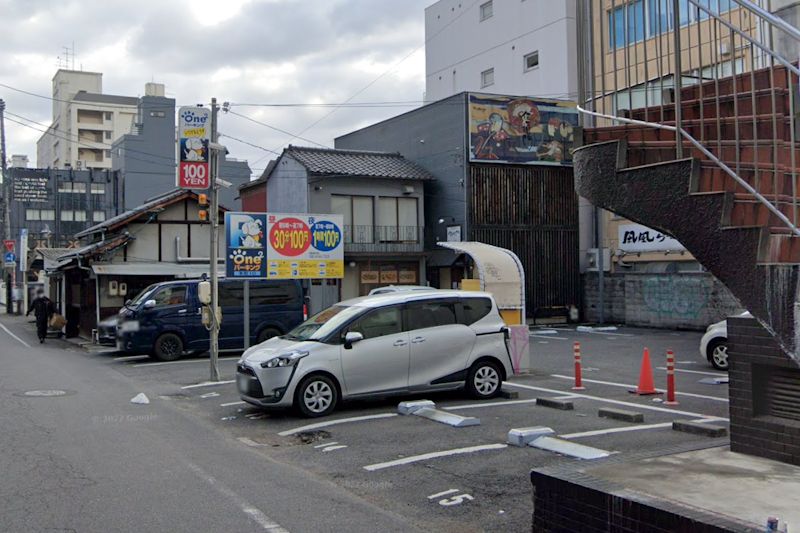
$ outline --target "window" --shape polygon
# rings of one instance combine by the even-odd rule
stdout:
[[[108,131],[106,131],[105,130],[104,135],[105,140],[111,140],[112,138],[112,132]]]
[[[186,286],[182,285],[177,285],[173,286],[167,286],[158,291],[151,299],[155,300],[157,306],[177,305],[181,305],[185,303],[186,295]]]
[[[61,221],[86,221],[87,219],[86,211],[82,210],[61,210]]]
[[[491,0],[480,5],[480,21],[487,20],[493,16],[493,1]]]
[[[357,196],[331,195],[331,213],[342,214],[344,227],[344,243],[369,243],[373,242],[374,221],[373,214],[373,198],[366,196]]]
[[[100,195],[105,193],[105,183],[92,183],[91,186],[90,190],[91,194],[96,194]]]
[[[112,156],[111,150],[104,150],[104,156],[106,159],[110,159]]]
[[[491,311],[492,303],[490,299],[486,298],[464,298],[462,301],[462,313],[460,322],[465,325],[470,325],[485,317]]]
[[[418,242],[418,214],[417,199],[408,197],[380,197],[378,215],[378,237],[381,242]]]
[[[87,214],[85,210],[75,210],[74,213],[74,221],[78,221],[82,222],[87,220]]]
[[[55,211],[51,209],[44,209],[40,210],[40,220],[45,221],[54,221],[55,219]]]
[[[65,193],[81,193],[81,194],[86,192],[86,183],[78,182],[63,181],[59,183],[58,188],[58,192]]]
[[[104,212],[102,211],[94,211],[92,216],[93,222],[102,222],[106,220],[106,216]]]
[[[528,71],[538,67],[539,63],[539,54],[538,50],[524,56],[524,70]]]
[[[113,117],[113,113],[111,112],[105,112],[104,115],[105,120],[107,121],[111,121]]]
[[[453,301],[427,301],[423,302],[415,302],[408,305],[407,314],[409,331],[427,328],[457,324],[456,320],[455,305]]]
[[[491,68],[481,72],[481,86],[482,88],[490,86],[494,84],[494,70],[495,69]]]
[[[251,306],[256,305],[278,305],[299,302],[301,298],[298,287],[295,283],[290,281],[280,282],[275,282],[272,281],[264,283],[251,283],[250,288],[250,298]]]
[[[627,4],[614,9],[608,13],[609,23],[609,47],[613,49],[623,47],[644,39],[645,31],[644,0],[636,0]]]
[[[364,339],[368,339],[400,333],[402,329],[401,310],[400,306],[390,306],[392,307],[380,308],[368,313],[362,318],[358,320],[348,328],[348,332],[357,332],[363,335]]]
[[[26,214],[25,216],[26,220],[31,221],[36,221],[41,220],[40,215],[40,210],[36,209],[26,209]]]

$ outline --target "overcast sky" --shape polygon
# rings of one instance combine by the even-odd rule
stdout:
[[[140,96],[147,81],[164,82],[168,96],[176,98],[178,105],[195,105],[216,96],[220,102],[245,103],[342,103],[384,73],[390,71],[357,97],[352,102],[421,101],[424,89],[424,8],[435,0],[134,0],[0,0],[3,31],[0,43],[0,83],[44,96],[51,96],[51,82],[64,46],[76,47],[75,69],[102,72],[104,93]],[[334,137],[410,109],[410,107],[340,109],[301,135],[307,139],[332,147]],[[330,112],[330,108],[309,108],[233,107],[234,111],[295,134],[300,132]],[[284,148],[290,137],[230,114],[220,116],[220,132],[275,151]],[[52,101],[0,87],[8,111],[45,124],[51,123]],[[42,133],[6,121],[7,153],[28,155],[32,165],[36,165],[36,141]],[[233,157],[247,159],[257,174],[274,154],[223,138]],[[304,140],[293,140],[293,144],[312,145]]]

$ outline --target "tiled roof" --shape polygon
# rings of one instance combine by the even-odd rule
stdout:
[[[357,176],[417,180],[430,180],[435,179],[428,171],[416,164],[406,159],[398,153],[330,149],[290,146],[283,152],[296,160],[306,168],[310,174],[344,176]]]

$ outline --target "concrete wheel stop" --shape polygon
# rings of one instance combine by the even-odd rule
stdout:
[[[608,457],[612,452],[592,447],[553,437],[554,431],[550,427],[536,426],[538,427],[519,428],[511,429],[507,436],[507,444],[520,447],[528,446],[548,451],[575,458],[590,460]]]
[[[420,400],[416,401],[401,402],[398,406],[398,413],[401,415],[412,415],[417,416],[455,427],[467,427],[480,425],[480,419],[475,417],[466,417],[437,409],[434,402],[429,400]]]

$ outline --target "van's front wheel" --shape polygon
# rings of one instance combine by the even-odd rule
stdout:
[[[176,334],[172,333],[164,333],[157,338],[154,344],[153,355],[156,359],[163,361],[173,361],[179,359],[183,353],[184,348],[182,339]]]
[[[274,328],[265,328],[258,333],[257,340],[257,344],[261,344],[267,340],[280,335],[280,331]]]

